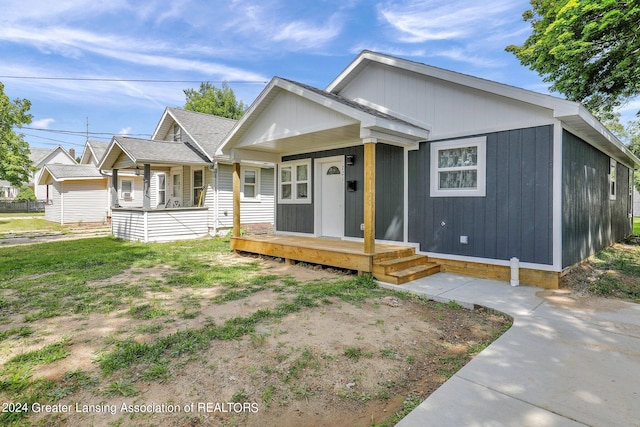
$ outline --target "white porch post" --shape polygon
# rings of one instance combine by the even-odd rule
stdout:
[[[375,175],[376,153],[376,144],[377,140],[374,138],[363,139],[364,145],[364,252],[368,254],[375,254],[375,193],[376,179]]]
[[[114,208],[118,206],[118,169],[113,169],[112,174],[112,178],[111,199],[111,207]]]
[[[234,161],[233,166],[233,237],[240,237],[240,188],[241,184],[240,177],[240,163]]]

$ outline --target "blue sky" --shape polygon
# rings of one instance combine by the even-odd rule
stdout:
[[[225,80],[243,102],[250,105],[270,79],[277,75],[324,89],[364,48],[545,93],[548,87],[536,73],[522,66],[514,56],[504,51],[505,45],[522,43],[531,31],[529,25],[521,20],[522,12],[529,8],[528,0],[488,0],[481,2],[454,0],[225,0],[68,0],[3,0],[0,9],[0,77],[10,98],[28,98],[32,103],[33,123],[22,132],[33,147],[62,147],[82,150],[88,117],[90,139],[108,141],[114,133],[150,138],[166,106],[183,107],[185,100],[183,89],[199,87],[199,82],[208,81],[218,86]],[[31,79],[10,77],[44,77],[57,79]],[[143,82],[134,80],[162,80],[167,82]],[[632,108],[623,114],[635,113]]]

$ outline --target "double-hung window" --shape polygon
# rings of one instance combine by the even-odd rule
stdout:
[[[255,168],[244,168],[243,166],[241,175],[242,179],[241,185],[242,189],[242,199],[246,201],[258,201],[260,198],[260,194],[259,190],[260,186],[260,178],[259,169]]]
[[[477,137],[458,140],[435,142],[431,144],[431,165],[430,193],[431,197],[484,197],[486,193],[486,137]]]
[[[198,169],[193,171],[193,206],[199,207],[204,205],[204,199],[203,201],[204,196],[203,192],[204,192],[204,169]]]
[[[310,193],[311,179],[311,160],[308,159],[300,161],[283,162],[279,165],[278,188],[279,188],[278,197],[278,202],[286,204],[288,203],[295,204],[311,203]]]
[[[166,201],[166,174],[164,173],[159,173],[157,176],[158,181],[157,194],[158,204],[161,205],[165,205]]]
[[[132,200],[133,198],[133,181],[129,179],[123,179],[120,183],[120,198],[126,200]]]

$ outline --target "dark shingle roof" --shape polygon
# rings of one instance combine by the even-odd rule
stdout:
[[[169,142],[141,139],[122,136],[115,136],[114,138],[127,154],[136,162],[188,164],[195,164],[208,163],[207,159],[193,147],[190,147],[186,144],[182,142]]]
[[[201,113],[178,108],[168,108],[168,110],[173,116],[183,130],[188,133],[195,142],[205,150],[206,154],[213,157],[218,147],[225,137],[238,121],[236,120],[221,117],[210,114]]]

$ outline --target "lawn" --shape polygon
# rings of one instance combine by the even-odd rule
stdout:
[[[442,304],[378,288],[372,280],[311,266],[288,266],[275,260],[241,257],[230,252],[227,240],[210,239],[162,244],[125,243],[111,238],[88,239],[0,248],[0,380],[0,399],[13,405],[0,415],[1,425],[256,425],[392,425],[510,326],[510,319],[489,310],[467,310],[454,303]]]
[[[68,230],[69,226],[62,226],[54,222],[48,221],[43,218],[31,218],[30,216],[18,219],[14,218],[10,218],[6,215],[0,217],[0,239],[4,234],[27,233],[58,232]]]
[[[633,220],[633,234],[637,236],[640,235],[640,217],[634,217]]]

